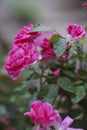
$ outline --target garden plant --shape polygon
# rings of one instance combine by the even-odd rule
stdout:
[[[14,80],[18,79],[21,75],[21,71],[26,71],[26,75],[24,80],[22,84],[18,87],[14,88],[14,91],[17,95],[18,99],[21,98],[21,100],[18,100],[18,104],[21,101],[20,110],[22,114],[23,122],[25,125],[26,130],[83,130],[87,130],[87,73],[87,50],[86,46],[87,42],[87,25],[81,26],[83,25],[71,24],[66,28],[66,36],[63,36],[58,32],[54,29],[52,27],[40,24],[35,25],[30,23],[29,25],[25,26],[15,35],[11,49],[9,52],[4,66],[8,73],[10,77]],[[13,100],[17,100],[14,97]]]

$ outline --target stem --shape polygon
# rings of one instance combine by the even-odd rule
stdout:
[[[41,73],[40,77],[41,75],[40,80],[40,89],[42,87],[43,83],[43,78],[44,68],[42,62],[41,65]]]
[[[39,75],[31,65],[30,68],[35,74]]]
[[[50,128],[48,127],[44,127],[45,130],[50,130]]]
[[[40,126],[39,123],[36,128],[36,130],[39,130]]]

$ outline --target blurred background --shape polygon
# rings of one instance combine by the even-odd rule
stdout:
[[[19,85],[20,85],[24,75],[19,79],[15,81],[11,80],[8,75],[3,66],[4,66],[6,56],[8,52],[11,47],[13,38],[20,28],[30,23],[40,23],[45,24],[51,26],[55,29],[61,34],[65,36],[66,36],[66,30],[67,26],[71,23],[79,24],[84,25],[82,24],[87,24],[87,10],[82,8],[82,4],[84,0],[0,0],[0,130],[17,130],[15,129],[21,130],[25,130],[22,121],[19,120],[23,118],[24,107],[22,106],[24,105],[22,101],[23,101],[23,96],[20,100],[19,95],[19,93],[13,94],[13,89]]]

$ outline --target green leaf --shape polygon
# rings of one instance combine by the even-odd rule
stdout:
[[[55,84],[56,80],[56,78],[54,76],[50,75],[49,74],[46,78],[47,83],[50,84]]]
[[[78,85],[76,86],[83,84],[83,81],[82,80],[78,80],[74,82],[75,86]]]
[[[33,130],[33,128],[29,126],[30,127],[25,129],[27,130]]]
[[[54,51],[57,57],[59,57],[65,52],[67,47],[67,43],[66,39],[62,38],[59,38],[53,45]]]
[[[50,40],[51,45],[53,45],[59,38],[63,38],[60,34],[56,34],[52,36]]]
[[[59,77],[57,81],[60,87],[65,90],[72,93],[75,93],[75,90],[73,82],[69,79],[65,77],[60,77],[60,79]]]
[[[22,124],[18,126],[17,130],[26,130],[24,124],[23,126]]]
[[[79,119],[80,118],[81,120],[80,116],[81,117],[82,114],[83,116],[83,112],[78,108],[71,109],[73,108],[69,109],[68,113],[66,113],[72,117],[72,118],[77,119],[78,118]]]
[[[84,80],[86,80],[87,78],[87,74],[86,70],[84,71],[80,70],[78,74],[77,75],[78,77]]]
[[[34,94],[30,96],[28,102],[28,107],[30,107],[33,101],[37,100],[37,94]]]
[[[75,78],[73,79],[77,78],[76,74],[71,71],[66,70],[64,71],[63,72],[63,73],[70,77]]]
[[[43,101],[48,102],[52,104],[54,104],[55,101],[58,95],[58,89],[55,85],[51,84],[48,85],[45,86],[44,85],[38,94],[38,97],[37,95],[38,99],[39,99]]]
[[[71,100],[73,104],[74,103],[78,103],[80,101],[84,98],[86,94],[85,89],[83,86],[77,86],[75,90],[75,96],[73,96]]]
[[[37,24],[31,31],[31,32],[35,32],[46,31],[50,31],[54,30],[52,27],[41,24]]]
[[[84,87],[87,92],[87,83],[86,84],[85,82]]]

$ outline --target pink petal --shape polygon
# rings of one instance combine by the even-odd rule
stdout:
[[[68,116],[63,120],[62,124],[67,128],[73,123],[73,119]]]
[[[85,129],[77,128],[67,128],[67,130],[83,130]]]

